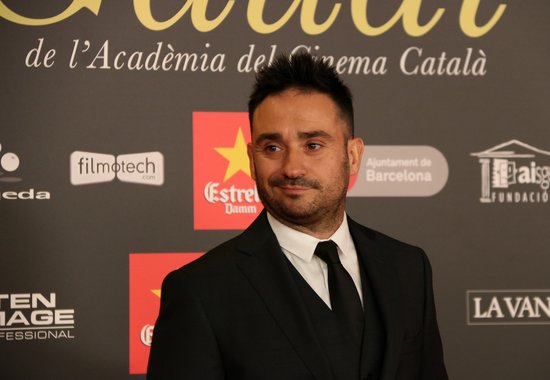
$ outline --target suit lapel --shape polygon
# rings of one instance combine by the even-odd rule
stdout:
[[[237,247],[249,256],[239,264],[241,270],[259,294],[268,309],[295,350],[315,379],[324,380],[332,379],[331,370],[316,335],[289,268],[276,238],[269,225],[264,211],[248,229],[242,235]]]
[[[403,333],[400,318],[401,313],[399,299],[399,293],[397,285],[397,276],[381,248],[376,242],[376,236],[374,232],[366,229],[348,218],[349,225],[359,258],[362,262],[366,272],[374,299],[379,310],[386,334],[382,368],[380,379],[393,379],[397,368]],[[369,350],[366,328],[363,343],[363,350]]]

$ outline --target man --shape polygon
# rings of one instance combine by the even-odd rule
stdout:
[[[251,171],[265,209],[242,234],[218,246],[194,262],[168,275],[163,283],[161,305],[153,336],[148,372],[148,380],[215,380],[219,379],[288,380],[316,379],[325,380],[367,379],[372,380],[447,380],[435,311],[429,262],[422,250],[402,243],[358,224],[345,215],[345,199],[350,177],[359,171],[364,143],[353,135],[353,110],[350,92],[331,67],[307,54],[289,57],[282,56],[259,71],[249,105],[252,140],[248,147]]]

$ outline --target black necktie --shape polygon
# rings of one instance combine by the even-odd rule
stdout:
[[[320,258],[327,264],[329,289],[331,305],[332,310],[343,325],[351,331],[353,337],[360,340],[362,335],[363,327],[363,311],[360,299],[355,285],[350,275],[343,266],[339,258],[336,244],[331,240],[327,241],[323,241],[318,243],[314,254]]]

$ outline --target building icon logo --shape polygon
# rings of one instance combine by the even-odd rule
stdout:
[[[471,153],[473,157],[478,157],[481,168],[481,203],[549,203],[548,190],[550,186],[550,153],[514,139],[481,152]]]

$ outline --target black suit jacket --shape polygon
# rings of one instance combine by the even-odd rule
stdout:
[[[197,260],[169,274],[163,281],[160,312],[154,329],[147,380],[216,380],[220,379],[283,380],[345,380],[334,378],[324,352],[320,345],[285,258],[269,225],[264,211],[242,234],[218,246]],[[380,371],[375,380],[447,380],[435,311],[430,266],[422,249],[405,244],[362,226],[349,219],[350,231],[363,264],[383,323],[385,338]]]

